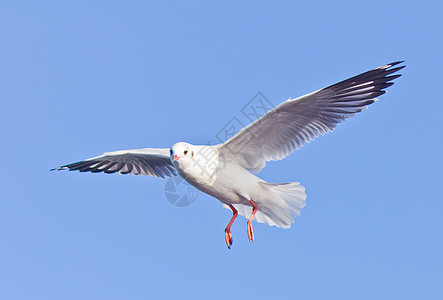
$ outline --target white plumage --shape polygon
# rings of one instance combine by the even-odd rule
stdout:
[[[379,96],[385,93],[384,89],[392,85],[390,81],[402,75],[390,75],[405,67],[392,67],[402,62],[394,62],[361,74],[317,91],[298,98],[285,101],[268,112],[261,118],[244,128],[223,144],[208,146],[198,146],[183,142],[177,143],[170,148],[149,148],[123,151],[109,152],[97,157],[56,168],[58,171],[64,169],[95,172],[116,173],[138,175],[148,175],[160,177],[179,175],[200,190],[220,200],[225,208],[231,208],[234,214],[225,231],[225,239],[229,248],[232,244],[231,225],[238,213],[248,219],[248,239],[253,240],[251,220],[284,228],[290,227],[294,217],[298,216],[305,205],[306,196],[304,187],[297,182],[285,183],[268,183],[253,174],[259,172],[265,165],[267,161],[280,160],[284,158],[307,142],[334,129],[337,124],[363,110]]]

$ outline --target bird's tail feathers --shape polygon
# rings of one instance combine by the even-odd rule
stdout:
[[[274,196],[274,199],[270,198],[260,204],[257,212],[254,218],[257,222],[279,227],[284,228],[290,228],[294,218],[300,215],[301,209],[306,205],[305,201],[306,197],[305,189],[299,182],[281,183],[274,183],[260,182],[259,184],[267,190],[270,190]],[[237,210],[239,214],[247,218],[250,217],[252,210],[251,206],[240,204],[232,204]],[[230,207],[227,205],[223,204],[226,209]]]

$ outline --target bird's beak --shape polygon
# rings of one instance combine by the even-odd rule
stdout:
[[[172,160],[172,161],[176,161],[180,159],[179,158],[175,153]]]

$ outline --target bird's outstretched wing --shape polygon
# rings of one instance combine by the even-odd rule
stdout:
[[[305,143],[310,141],[317,137],[333,130],[337,124],[365,109],[376,100],[375,98],[385,93],[385,89],[393,84],[392,80],[399,78],[400,74],[388,76],[405,67],[403,66],[392,68],[404,61],[398,61],[380,67],[295,99],[290,99],[275,107],[259,119],[244,128],[226,142],[217,146],[226,159],[236,161],[245,168],[253,172],[259,172],[265,165],[266,161],[281,160],[300,147]]]
[[[111,152],[107,152],[102,155],[82,161],[62,166],[51,170],[62,170],[67,169],[71,171],[77,170],[81,172],[88,172],[99,173],[97,172],[113,173],[117,172],[121,174],[141,175],[144,176],[149,175],[163,178],[167,176],[171,177],[176,175],[176,171],[170,160],[169,152],[169,148],[145,148],[143,149],[127,150]]]

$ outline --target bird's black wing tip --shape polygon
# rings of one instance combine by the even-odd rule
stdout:
[[[402,69],[406,67],[406,65],[395,67],[397,68],[391,68],[397,65],[401,64],[405,62],[405,60],[400,60],[402,61],[396,61],[385,65],[379,68],[380,69],[384,69],[382,70],[389,71],[394,69],[396,70],[392,72],[395,72]]]
[[[57,171],[69,169],[68,168],[67,166],[60,166],[62,167],[58,167],[50,169],[50,171]]]
[[[403,74],[399,74],[388,76],[386,76],[395,73],[401,70],[406,67],[406,65],[402,65],[395,67],[393,67],[404,62],[406,60],[401,60],[403,61],[399,61],[391,63],[382,67],[386,78],[389,78],[389,81],[393,80],[401,76]]]
[[[399,60],[401,61],[396,61],[389,64],[387,65],[391,66],[389,67],[394,66],[405,62],[405,60]]]

